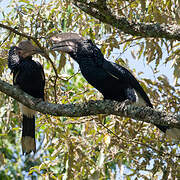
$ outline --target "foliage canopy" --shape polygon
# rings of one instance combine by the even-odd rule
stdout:
[[[28,38],[47,53],[43,56],[35,56],[44,66],[46,77],[46,87],[45,91],[47,100],[53,103],[69,103],[84,102],[91,100],[102,99],[102,95],[89,85],[79,72],[77,64],[65,54],[58,54],[50,51],[49,37],[54,33],[61,32],[76,32],[94,41],[100,48],[106,58],[129,68],[137,77],[150,98],[155,108],[169,112],[179,113],[180,95],[179,81],[180,75],[180,46],[178,33],[171,38],[158,32],[160,25],[175,33],[175,27],[179,28],[180,22],[180,0],[163,0],[146,1],[140,0],[132,1],[112,0],[108,1],[96,0],[71,0],[40,0],[12,0],[6,2],[2,1],[3,6],[0,13],[0,26],[1,30],[0,39],[0,75],[3,80],[12,83],[12,77],[7,69],[7,57],[8,49],[22,40]],[[56,117],[42,114],[38,114],[36,120],[36,136],[38,148],[35,155],[31,154],[25,157],[21,155],[20,139],[21,139],[20,117],[18,102],[0,92],[0,179],[24,179],[24,177],[36,177],[56,179],[111,179],[120,177],[129,178],[155,179],[159,177],[163,179],[175,179],[180,177],[180,156],[180,144],[168,139],[151,124],[140,123],[132,119],[112,115],[108,116],[103,115],[74,118],[64,117]],[[122,29],[118,29],[108,11],[115,15],[115,20],[123,18],[125,22],[129,22],[131,29],[125,24]],[[134,28],[133,23],[142,25],[146,28],[149,24],[156,25],[156,29],[147,29],[143,32],[137,28],[131,33]],[[146,73],[147,68],[151,69],[150,75]],[[172,76],[167,78],[166,74]],[[137,68],[142,66],[144,69]]]

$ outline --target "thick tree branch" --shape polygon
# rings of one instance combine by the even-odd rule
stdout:
[[[171,113],[161,112],[148,107],[138,107],[130,105],[126,106],[123,106],[123,103],[121,103],[114,101],[107,100],[103,101],[102,100],[94,101],[90,101],[86,103],[66,104],[54,104],[42,101],[38,99],[34,98],[16,87],[9,84],[4,81],[0,80],[0,91],[12,97],[23,104],[29,107],[30,108],[45,114],[48,114],[56,116],[77,117],[93,115],[101,114],[105,114],[109,115],[112,114],[125,117],[129,117],[137,120],[155,124],[168,125],[168,126],[180,128],[180,116]]]
[[[97,3],[93,2],[88,3],[88,1],[86,0],[73,0],[74,4],[79,8],[90,15],[98,19],[102,22],[109,24],[113,26],[127,34],[130,34],[134,36],[148,37],[159,38],[163,38],[175,40],[180,40],[180,26],[173,24],[169,24],[149,23],[137,23],[132,21],[128,21],[127,18],[126,18],[122,16],[118,16],[114,15],[114,13],[109,10],[107,6],[106,7],[104,2],[104,4],[102,3],[101,5],[101,1],[97,1]]]

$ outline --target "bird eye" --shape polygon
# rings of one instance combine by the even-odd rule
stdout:
[[[18,56],[21,56],[22,53],[19,49],[17,52]]]

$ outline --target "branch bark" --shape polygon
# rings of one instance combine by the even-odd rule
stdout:
[[[86,13],[98,19],[102,22],[113,26],[127,34],[130,34],[134,36],[139,36],[147,38],[148,37],[159,38],[163,38],[175,40],[180,40],[180,26],[173,24],[169,24],[149,23],[137,23],[133,21],[128,21],[126,17],[121,16],[117,16],[111,11],[108,8],[104,3],[100,1],[94,2],[89,2],[89,4],[87,0],[73,0],[74,5]]]
[[[18,88],[2,80],[0,80],[0,91],[12,97],[23,104],[32,109],[40,112],[45,114],[49,114],[55,116],[77,117],[93,115],[101,114],[105,114],[109,115],[111,114],[135,119],[139,121],[143,121],[148,123],[166,125],[173,127],[180,128],[180,115],[175,114],[171,113],[161,112],[157,110],[153,109],[149,107],[139,107],[132,105],[128,105],[126,106],[122,103],[114,101],[106,100],[91,101],[84,103],[61,104],[54,104],[37,99],[29,95]]]
[[[4,24],[0,23],[0,28],[6,29],[9,30],[9,31],[14,33],[20,36],[24,37],[28,39],[34,40],[36,39],[31,36],[24,33],[22,33],[16,30],[16,29]]]

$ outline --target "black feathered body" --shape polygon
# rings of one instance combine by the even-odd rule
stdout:
[[[89,61],[87,62],[83,61],[83,62],[79,64],[79,66],[81,70],[81,72],[84,77],[88,82],[89,83],[103,94],[105,100],[106,99],[110,99],[119,101],[123,101],[127,98],[125,98],[125,93],[123,87],[125,85],[121,84],[122,86],[118,88],[117,79],[112,76],[105,71],[102,67],[99,67],[92,62],[93,61]],[[117,95],[118,93],[118,97]]]

